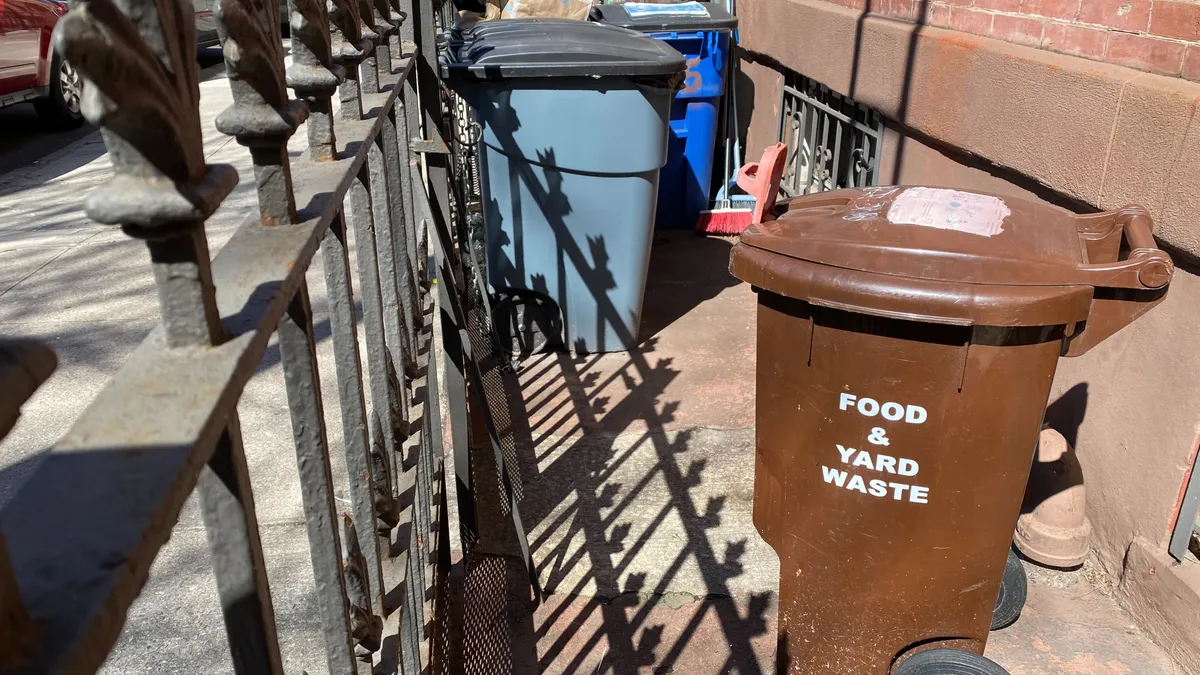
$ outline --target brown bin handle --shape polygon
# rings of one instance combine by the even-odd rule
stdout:
[[[756,199],[752,215],[751,223],[764,223],[775,219],[775,207],[781,180],[785,166],[787,146],[782,143],[775,143],[765,149],[760,161],[747,163],[738,171],[737,185]]]
[[[1165,287],[1172,277],[1174,268],[1169,255],[1157,247],[1152,233],[1153,221],[1147,210],[1137,206],[1130,206],[1117,210],[1080,218],[1079,235],[1088,254],[1089,260],[1102,261],[1080,266],[1079,271],[1084,273],[1086,282],[1098,287],[1156,290]],[[1128,245],[1129,255],[1123,260],[1118,259],[1122,237]]]

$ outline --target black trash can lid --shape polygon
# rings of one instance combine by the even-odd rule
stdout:
[[[469,29],[452,34],[440,60],[443,77],[470,80],[494,80],[515,78],[623,76],[668,76],[683,72],[686,67],[684,56],[662,41],[649,38],[641,33],[610,25],[572,20],[532,18],[481,22]]]
[[[593,6],[591,18],[596,21],[644,32],[670,31],[681,32],[710,31],[729,31],[737,26],[737,18],[729,13],[721,4],[713,2],[689,2],[677,4],[644,4],[640,3]],[[685,11],[697,6],[707,14],[699,15],[693,11]]]

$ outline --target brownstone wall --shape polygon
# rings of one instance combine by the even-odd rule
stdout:
[[[842,6],[914,22],[924,13],[923,23],[1151,72],[1200,81],[1200,0],[826,0]]]

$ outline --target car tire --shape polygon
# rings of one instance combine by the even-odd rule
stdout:
[[[894,675],[1011,675],[1006,669],[987,658],[964,650],[949,648],[938,648],[918,653],[903,661],[894,671]]]
[[[1014,623],[1019,617],[1027,599],[1028,591],[1028,583],[1023,565],[1015,552],[1010,548],[1008,555],[996,601],[990,627],[993,631],[1003,629]]]
[[[81,111],[82,89],[82,78],[78,71],[56,53],[52,60],[48,96],[34,101],[34,105],[39,115],[49,123],[60,128],[71,128],[79,126],[84,119]]]

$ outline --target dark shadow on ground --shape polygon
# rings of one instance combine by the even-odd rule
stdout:
[[[0,174],[17,170],[92,134],[98,133],[96,128],[86,123],[74,129],[63,129],[43,120],[36,112],[31,102],[0,109]],[[70,168],[75,168],[97,156],[93,155]]]
[[[736,240],[732,238],[698,236],[688,231],[670,230],[656,232],[651,254],[639,334],[644,345],[680,318],[704,302],[711,299],[725,289],[741,283],[728,272],[730,250]]]

